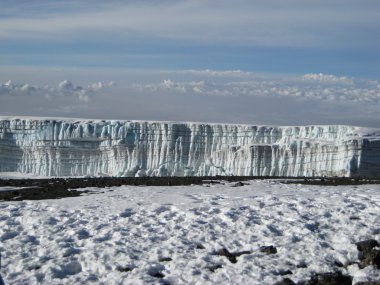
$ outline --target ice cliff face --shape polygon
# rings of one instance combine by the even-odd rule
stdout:
[[[337,125],[325,126],[278,127],[218,124],[117,121],[98,121],[81,120],[0,118],[0,172],[19,172],[50,176],[84,176],[88,175],[137,176],[195,176],[218,175],[297,176],[380,176],[380,130]]]

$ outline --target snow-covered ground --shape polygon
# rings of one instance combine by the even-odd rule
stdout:
[[[0,179],[41,179],[54,178],[52,177],[45,176],[39,175],[35,175],[30,173],[12,172],[0,172]]]
[[[356,264],[348,265],[358,261],[358,252],[354,242],[371,238],[380,241],[380,185],[346,186],[331,187],[323,186],[286,185],[271,181],[250,181],[248,186],[232,187],[235,183],[196,186],[164,187],[146,187],[126,186],[103,189],[93,189],[93,193],[79,197],[56,200],[12,202],[0,202],[0,232],[2,263],[1,273],[6,284],[272,284],[286,277],[296,282],[309,279],[312,274],[342,270],[346,274],[353,276],[353,284],[360,281],[380,279],[380,271],[370,266],[360,270]],[[251,251],[238,257],[236,263],[231,263],[225,256],[219,256],[214,253],[224,247],[231,252]],[[260,247],[270,245],[277,247],[277,254],[266,254],[259,251]],[[293,273],[284,276],[288,269]],[[338,267],[339,262],[347,267]]]

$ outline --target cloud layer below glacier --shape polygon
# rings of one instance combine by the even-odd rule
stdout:
[[[275,75],[261,74],[236,70],[217,71],[213,70],[179,70],[175,71],[117,70],[60,70],[41,69],[34,78],[30,72],[10,69],[5,72],[0,72],[0,80],[7,75],[12,77],[0,82],[0,115],[24,115],[123,119],[220,122],[277,125],[332,124],[345,124],[378,127],[380,123],[378,112],[380,105],[380,81],[318,73],[291,75]],[[69,80],[64,80],[69,75]]]
[[[57,96],[75,97],[81,101],[86,102],[90,100],[90,97],[94,95],[98,92],[114,85],[113,82],[106,83],[100,82],[96,82],[89,85],[85,87],[81,86],[77,86],[68,80],[64,80],[60,82],[55,86],[51,86],[47,85],[44,86],[32,85],[28,83],[15,83],[11,81],[13,80],[9,80],[4,83],[0,82],[0,96],[4,95],[15,96],[37,96],[37,101],[39,96],[43,95],[47,99],[52,99]]]

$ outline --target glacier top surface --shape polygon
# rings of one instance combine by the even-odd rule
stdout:
[[[352,135],[355,136],[365,137],[366,139],[373,140],[380,140],[380,128],[374,128],[355,126],[339,124],[323,125],[269,125],[234,123],[228,123],[222,122],[218,123],[204,122],[178,121],[164,121],[142,120],[134,120],[112,119],[98,119],[82,118],[60,117],[49,117],[27,116],[0,116],[0,120],[34,120],[63,122],[80,123],[106,123],[110,124],[123,123],[150,123],[177,124],[197,125],[224,126],[242,126],[249,127],[256,126],[254,127],[277,128],[282,128],[305,127],[318,127],[339,126],[352,128]]]

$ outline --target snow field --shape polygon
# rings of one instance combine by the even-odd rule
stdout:
[[[197,186],[163,187],[146,187],[126,186],[103,189],[93,189],[92,193],[80,197],[40,201],[0,202],[0,234],[2,261],[1,273],[6,284],[272,284],[286,277],[296,282],[309,279],[312,274],[341,270],[354,278],[354,282],[380,279],[380,271],[371,266],[361,269],[353,262],[358,262],[358,252],[354,243],[371,238],[380,241],[380,185],[346,186],[331,187],[279,184],[274,181],[250,181],[248,185],[237,187],[232,183]],[[223,248],[233,252],[251,251],[236,258],[238,263],[231,263],[225,256],[219,256],[214,253]],[[274,245],[277,249],[277,254],[267,254],[260,252],[260,246]],[[293,273],[284,276],[288,269]],[[338,267],[339,262],[346,267]]]

